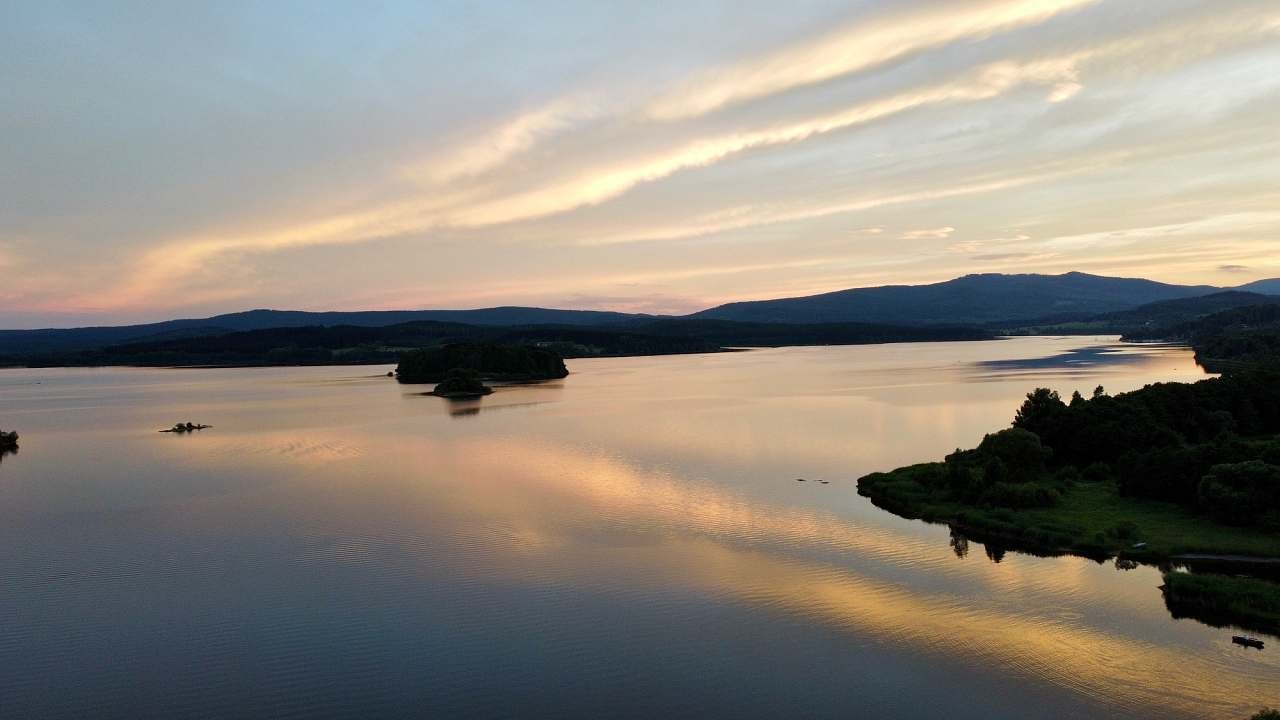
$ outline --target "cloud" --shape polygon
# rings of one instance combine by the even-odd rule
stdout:
[[[915,240],[946,239],[956,231],[956,227],[947,226],[938,228],[926,229],[922,229],[907,231],[898,236],[900,240]]]
[[[1065,82],[1076,82],[1078,63],[1092,53],[1083,52],[1026,62],[1002,61],[982,66],[958,79],[857,104],[833,113],[759,129],[699,138],[662,153],[648,154],[629,163],[592,169],[571,178],[536,189],[463,207],[446,214],[444,224],[457,227],[475,227],[533,219],[601,203],[619,196],[641,184],[654,182],[684,170],[709,166],[746,151],[801,142],[815,137],[869,123],[913,109],[952,102],[968,102],[990,99],[1026,84],[1055,86]]]
[[[991,98],[1025,83],[1052,84],[1075,76],[1079,54],[1024,63],[1002,61],[984,66],[961,79],[856,105],[845,110],[805,120],[757,130],[701,138],[656,155],[644,156],[633,163],[590,169],[566,180],[553,181],[540,188],[478,200],[464,190],[423,201],[408,201],[322,219],[274,232],[227,237],[191,238],[162,246],[145,255],[135,276],[119,291],[86,301],[105,308],[139,303],[169,290],[175,282],[200,270],[212,258],[230,253],[258,253],[314,245],[355,243],[441,228],[479,228],[545,217],[612,200],[642,183],[653,182],[683,170],[708,166],[747,150],[794,143],[926,105]]]
[[[1217,266],[1219,271],[1229,273],[1242,273],[1247,272],[1250,270],[1249,266],[1237,264],[1225,264]]]
[[[1214,40],[1186,47],[1186,23],[1088,47],[1089,38],[1060,55],[1025,55],[1011,42],[1008,58],[969,68],[936,70],[923,85],[889,89],[833,110],[820,111],[779,98],[781,112],[725,118],[734,104],[864,70],[949,43],[969,42],[1043,21],[1095,1],[1018,2],[989,0],[979,3],[944,3],[881,23],[863,23],[760,59],[700,74],[653,102],[614,107],[601,95],[574,91],[525,111],[426,161],[414,160],[392,169],[402,181],[406,168],[418,185],[396,197],[373,200],[348,212],[299,213],[285,221],[238,222],[238,229],[173,237],[138,254],[127,280],[104,293],[96,287],[77,300],[87,307],[139,306],[182,289],[182,297],[231,297],[249,290],[220,282],[228,267],[259,254],[307,247],[358,243],[400,236],[420,236],[425,244],[441,233],[464,233],[479,245],[493,235],[519,239],[530,226],[509,225],[556,218],[532,228],[558,245],[603,245],[641,240],[672,240],[1016,188],[1089,171],[1088,153],[1051,146],[1083,113],[1112,118],[1121,130],[1160,119],[1119,114],[1101,90],[1059,109],[1048,106],[1078,94],[1117,66],[1134,76],[1157,66],[1177,67],[1236,37],[1240,15],[1206,21],[1202,37]],[[800,178],[814,189],[797,201],[742,182],[735,189],[748,197],[697,196],[726,207],[695,213],[677,201],[650,210],[639,222],[607,225],[604,233],[576,231],[576,219],[641,187],[747,155],[781,174],[801,154],[811,156],[863,136],[886,141],[886,160],[878,166],[853,153],[828,157],[830,178]],[[1044,117],[1046,132],[1020,138],[1025,157],[993,142],[1005,138],[1005,128],[977,115],[979,106],[1001,125],[1007,108]],[[1061,222],[1049,251],[1147,238],[1122,231],[1078,234],[1079,225]],[[1030,240],[1020,236],[951,244],[947,250],[988,259],[1006,252],[994,246]],[[891,228],[960,222],[969,236],[981,231],[962,215],[884,219]],[[949,226],[905,231],[903,240],[943,240],[956,231]],[[896,126],[923,130],[933,146],[906,132],[876,134]],[[966,136],[949,133],[958,116],[975,130]],[[829,142],[811,152],[798,149],[823,136]],[[884,233],[884,224],[853,231],[868,236]],[[1044,155],[1061,159],[1060,169],[1045,170]],[[880,172],[852,182],[849,178],[869,167]],[[651,196],[635,192],[633,203],[651,203]],[[965,172],[938,173],[948,162]],[[950,152],[924,157],[926,147]],[[1251,84],[1238,91],[1246,96],[1258,90]],[[1170,51],[1153,60],[1152,48]],[[689,89],[706,85],[705,97]],[[858,150],[880,148],[868,140]],[[982,104],[1008,95],[1007,103]],[[694,118],[723,108],[715,117]]]
[[[1024,252],[1009,252],[1007,253],[990,253],[973,255],[971,259],[975,261],[998,261],[1020,259],[1025,259],[1036,256],[1034,253]]]
[[[1220,238],[1224,235],[1264,231],[1280,223],[1280,211],[1254,211],[1208,216],[1181,222],[1078,234],[1051,238],[1040,243],[1045,247],[1060,251],[1085,249],[1102,246],[1128,245],[1143,241],[1163,238],[1208,237]]]
[[[574,95],[553,100],[540,107],[520,114],[474,140],[461,142],[457,148],[408,170],[411,177],[434,183],[444,183],[485,173],[499,167],[515,156],[532,148],[539,140],[580,123],[600,116],[602,112],[599,106],[584,95]]]
[[[963,241],[951,244],[946,248],[950,253],[969,254],[977,253],[987,248],[1011,245],[1025,242],[1031,239],[1030,235],[1022,233],[1013,236],[992,238],[985,240],[979,240]],[[984,259],[992,259],[988,257]]]
[[[651,117],[668,120],[701,115],[730,104],[750,100],[881,66],[904,56],[961,41],[975,41],[1002,32],[1042,22],[1064,12],[1095,4],[1098,0],[1007,0],[999,2],[942,3],[923,11],[888,15],[841,29],[811,43],[786,48],[772,54],[698,74],[673,91],[658,97],[647,110]]]
[[[1066,177],[1092,169],[1097,165],[1107,163],[1107,157],[1098,160],[1079,162],[1068,167],[1032,168],[1024,175],[972,178],[968,181],[898,193],[861,195],[826,203],[767,206],[759,206],[730,220],[709,220],[701,217],[688,222],[648,227],[644,230],[593,236],[582,244],[599,245],[644,241],[677,240],[710,235],[747,228],[816,219],[831,216],[890,207],[934,202],[959,197],[1010,190]]]

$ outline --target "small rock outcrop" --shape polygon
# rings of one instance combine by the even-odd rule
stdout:
[[[16,452],[18,449],[18,433],[13,431],[7,432],[0,430],[0,453]]]

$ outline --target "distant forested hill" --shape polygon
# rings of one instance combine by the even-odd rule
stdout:
[[[1079,273],[1057,275],[1018,275],[978,274],[930,285],[859,288],[800,298],[732,303],[697,313],[691,317],[756,322],[812,323],[817,322],[868,322],[894,324],[978,324],[1005,323],[1066,316],[1083,318],[1101,313],[1129,309],[1146,303],[1209,294],[1220,289],[1208,286],[1178,286],[1141,279],[1104,277]]]
[[[449,322],[485,326],[510,326],[544,324],[585,326],[606,325],[627,321],[652,319],[656,316],[596,311],[563,310],[523,307],[497,307],[474,310],[447,310],[315,312],[268,310],[254,310],[199,319],[183,319],[131,326],[25,330],[0,330],[0,355],[20,353],[59,352],[90,349],[126,343],[226,334],[231,332],[294,327],[331,326],[381,327],[419,321]]]
[[[519,307],[500,307],[470,310],[445,310],[318,312],[255,310],[198,319],[180,319],[132,326],[23,330],[0,330],[0,355],[32,355],[100,349],[108,346],[221,335],[244,331],[321,326],[384,327],[415,322],[440,322],[493,327],[556,326],[611,329],[632,328],[664,320],[702,321],[721,320],[758,324],[825,325],[856,323],[866,326],[958,326],[1074,332],[1129,330],[1135,326],[1120,318],[1099,318],[1105,314],[1125,312],[1151,303],[1204,296],[1222,292],[1221,287],[1172,285],[1140,279],[1104,277],[1077,273],[1058,275],[971,275],[940,283],[912,286],[887,286],[851,289],[807,297],[727,304],[680,318],[627,313]],[[1280,280],[1263,280],[1235,289],[1244,292],[1280,294]],[[795,344],[786,330],[775,333],[785,339],[767,340],[772,331],[756,329],[757,344]],[[811,331],[814,342],[823,342],[823,331]]]
[[[1196,349],[1197,359],[1208,371],[1219,372],[1265,366],[1280,370],[1280,302],[1270,302],[1266,304],[1234,308],[1160,329],[1149,337],[1138,335],[1124,339],[1157,339],[1188,343]]]
[[[393,363],[407,350],[479,343],[501,346],[533,346],[549,349],[566,358],[716,352],[728,347],[966,340],[981,340],[993,337],[989,331],[969,328],[920,328],[857,324],[815,325],[742,324],[724,321],[697,321],[672,319],[608,327],[545,325],[510,327],[427,321],[419,321],[383,327],[333,326],[286,327],[118,344],[96,349],[0,355],[0,364],[39,366],[145,365],[150,366],[334,364]]]
[[[1274,278],[1255,281],[1235,288],[1237,290],[1272,295],[1280,295],[1280,278]]]
[[[1062,322],[1035,323],[1007,330],[1012,334],[1120,334],[1127,340],[1140,341],[1163,340],[1180,340],[1176,327],[1225,310],[1258,305],[1280,304],[1280,297],[1248,292],[1232,290],[1200,296],[1150,303],[1132,309],[1100,314],[1084,319],[1074,319]]]

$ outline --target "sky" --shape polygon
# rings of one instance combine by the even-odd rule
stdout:
[[[1280,275],[1280,5],[1274,0],[955,0],[591,2],[69,2],[8,0],[0,9],[0,328],[116,324],[266,307],[311,310],[454,308],[519,305],[682,313],[736,300],[794,296],[867,285],[935,282],[974,272],[1086,272],[1228,286]]]

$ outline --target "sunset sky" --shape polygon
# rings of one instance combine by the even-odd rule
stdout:
[[[1280,275],[1280,4],[1273,0],[901,0],[752,2],[687,0],[679,3],[517,2],[237,3],[5,2],[0,16],[0,327],[112,324],[265,307],[296,309],[462,308],[510,304],[681,313],[732,300],[800,295],[865,285],[930,282],[974,272],[1089,272],[1224,286]]]

